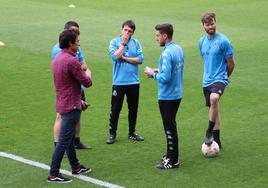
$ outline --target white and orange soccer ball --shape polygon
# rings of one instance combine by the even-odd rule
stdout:
[[[209,146],[204,143],[202,145],[202,149],[201,147],[202,154],[206,157],[215,157],[219,154],[220,150],[219,146],[214,140],[210,146]]]

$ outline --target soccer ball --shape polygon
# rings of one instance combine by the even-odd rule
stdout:
[[[204,143],[202,145],[202,149],[201,147],[202,154],[206,157],[215,157],[219,154],[220,150],[219,146],[214,140],[210,146],[209,146]]]

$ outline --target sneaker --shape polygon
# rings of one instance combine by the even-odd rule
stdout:
[[[68,183],[72,181],[73,180],[64,177],[60,174],[57,176],[50,176],[52,175],[48,176],[47,181],[49,182],[64,183]]]
[[[206,145],[210,146],[212,143],[214,139],[213,136],[213,134],[209,132],[206,133],[205,141],[204,141]]]
[[[220,139],[214,139],[214,140],[218,145],[220,149],[222,149],[222,145]]]
[[[161,169],[167,169],[178,168],[180,164],[179,161],[177,163],[173,164],[170,162],[170,158],[166,158],[166,156],[164,156],[159,164],[156,165],[156,168]]]
[[[79,165],[76,169],[72,170],[72,174],[78,175],[79,174],[86,174],[92,171],[90,170],[92,169],[84,167],[83,165]]]
[[[80,143],[75,145],[75,149],[92,149],[92,147],[90,146],[85,145],[81,142],[78,142]]]
[[[107,144],[113,144],[115,141],[116,135],[114,134],[110,134],[107,140],[106,141]]]
[[[222,147],[220,139],[220,130],[213,130],[213,137],[215,142],[217,142],[217,145],[218,143],[220,149],[222,149]]]
[[[161,162],[162,162],[167,159],[167,154],[166,154],[162,157]]]
[[[128,136],[129,139],[136,141],[144,141],[144,138],[143,137],[138,135],[137,133],[133,132],[134,133],[130,133]]]

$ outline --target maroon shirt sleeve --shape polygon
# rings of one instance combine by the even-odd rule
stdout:
[[[69,69],[71,73],[83,86],[88,87],[92,86],[92,81],[86,74],[84,70],[82,70],[81,65],[78,61],[77,58],[74,58],[73,62],[69,64],[70,68],[71,69]]]

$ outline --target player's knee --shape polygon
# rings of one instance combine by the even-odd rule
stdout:
[[[213,106],[218,104],[219,99],[219,95],[217,94],[211,94],[210,99],[210,104]]]

